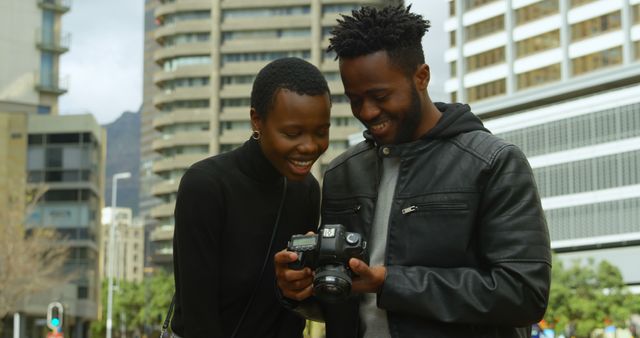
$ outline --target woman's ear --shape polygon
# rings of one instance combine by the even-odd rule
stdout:
[[[257,111],[252,107],[250,110],[250,115],[252,130],[255,131],[260,131],[262,128],[262,121]]]
[[[430,69],[428,65],[427,64],[423,64],[418,67],[414,76],[415,84],[417,89],[422,92],[426,90],[430,81]]]

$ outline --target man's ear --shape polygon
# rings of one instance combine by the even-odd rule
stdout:
[[[254,131],[260,131],[262,128],[262,121],[257,111],[252,107],[250,110],[250,117],[252,129]]]
[[[427,64],[423,64],[419,66],[415,73],[414,78],[415,84],[417,89],[421,92],[426,90],[430,81],[430,69],[428,65]]]

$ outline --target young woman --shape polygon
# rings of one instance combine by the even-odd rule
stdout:
[[[253,132],[250,139],[233,151],[208,158],[191,166],[182,177],[178,193],[175,212],[174,259],[176,294],[175,313],[171,325],[174,333],[181,337],[249,337],[276,338],[301,337],[305,321],[283,308],[276,298],[273,255],[284,248],[291,235],[316,230],[319,212],[319,184],[310,173],[312,165],[328,147],[330,118],[330,93],[325,79],[316,67],[303,60],[295,58],[284,58],[271,62],[260,71],[253,84],[250,115]]]

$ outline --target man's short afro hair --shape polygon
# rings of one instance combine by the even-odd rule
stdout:
[[[307,95],[314,96],[328,94],[330,98],[330,91],[326,80],[318,68],[303,59],[292,57],[286,57],[272,61],[259,71],[254,81],[251,94],[251,107],[255,109],[261,119],[265,118],[268,112],[273,106],[277,92],[281,89],[285,89],[296,93],[300,95]]]
[[[343,19],[338,19],[338,24],[331,32],[330,44],[328,51],[336,51],[336,59],[357,57],[374,53],[380,51],[386,51],[392,62],[408,75],[413,74],[417,66],[425,63],[421,40],[430,27],[430,22],[419,15],[410,12],[411,6],[393,5],[381,9],[367,6],[352,11],[351,16],[341,15]]]

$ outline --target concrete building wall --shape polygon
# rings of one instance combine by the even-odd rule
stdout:
[[[39,94],[35,89],[37,75],[40,69],[40,54],[36,46],[37,33],[42,21],[42,12],[35,1],[9,0],[3,0],[0,4],[0,101],[15,101],[24,103],[39,104]]]

